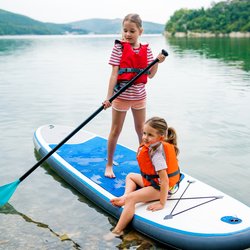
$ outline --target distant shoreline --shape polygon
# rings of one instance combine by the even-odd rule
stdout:
[[[173,34],[169,32],[164,32],[164,35],[167,37],[195,37],[200,38],[205,37],[203,38],[218,37],[223,37],[240,38],[250,38],[250,32],[233,32],[225,34],[224,33],[220,33],[204,32],[201,33],[197,32],[192,32],[188,31],[187,33],[185,32],[177,32]]]
[[[77,37],[81,38],[86,37],[86,38],[93,37],[113,37],[119,39],[121,35],[119,34],[54,34],[50,35],[46,34],[47,35],[29,34],[23,34],[21,35],[0,35],[0,39],[18,39],[37,38],[45,38],[62,37],[66,37],[68,38]],[[143,34],[142,37],[148,37],[163,36],[163,33],[155,33],[151,34]]]
[[[191,32],[186,33],[184,32],[177,32],[173,34],[169,32],[164,32],[160,33],[148,34],[143,34],[142,37],[158,36],[173,37],[182,38],[186,37],[199,38],[214,38],[212,37],[218,38],[222,37],[237,38],[250,38],[250,32],[244,32],[246,33],[240,32],[232,32],[227,34],[219,33],[203,32],[205,33]],[[20,35],[0,35],[0,39],[11,39],[16,38],[16,39],[20,38],[21,39],[27,38],[31,38],[62,37],[113,37],[118,37],[121,35],[119,34],[54,34],[50,35],[46,34],[47,35],[29,34],[24,34]]]

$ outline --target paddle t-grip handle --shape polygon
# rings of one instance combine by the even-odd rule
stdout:
[[[166,57],[168,56],[168,52],[165,50],[163,48],[161,53]]]

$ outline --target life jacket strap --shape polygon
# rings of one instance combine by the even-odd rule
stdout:
[[[137,74],[141,72],[142,70],[143,72],[143,69],[133,68],[120,68],[118,72],[119,76],[120,75],[124,73],[137,73]],[[149,70],[144,73],[145,74],[150,74],[150,71]]]
[[[180,174],[180,170],[178,168],[178,170],[170,174],[168,174],[168,177],[172,177],[176,175]]]
[[[146,180],[150,182],[151,186],[153,186],[155,189],[160,190],[160,186],[158,184],[154,179],[155,178],[159,178],[159,175],[148,175],[142,172],[141,173],[142,177],[146,179]]]
[[[150,183],[155,189],[160,190],[160,185],[153,179],[155,178],[159,178],[159,175],[155,174],[156,175],[149,175],[142,172],[141,173],[142,177],[146,179],[146,180],[150,182]],[[178,182],[174,185],[178,188],[176,188],[174,193],[176,193],[178,191],[180,182],[181,182],[184,177],[184,175],[180,173],[180,170],[178,170],[170,174],[168,174],[168,177],[170,177],[174,176],[178,174],[180,174],[180,178]],[[174,194],[170,192],[169,192],[169,194]]]
[[[156,175],[148,175],[144,173],[143,174],[144,176],[143,177],[147,179],[148,178],[159,178],[159,175],[155,174]],[[179,168],[178,170],[170,174],[168,174],[168,177],[172,177],[179,174],[180,172]],[[147,177],[144,177],[145,176]]]

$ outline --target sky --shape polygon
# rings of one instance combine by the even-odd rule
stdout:
[[[202,7],[206,8],[211,7],[212,3],[223,1],[224,0],[127,0],[123,1],[115,0],[0,0],[0,9],[24,15],[36,20],[44,22],[60,23],[64,23],[83,20],[91,18],[103,18],[112,19],[119,18],[123,19],[123,17],[129,13],[138,13],[141,17],[143,21],[148,21],[165,24],[173,13],[180,8],[197,9]]]

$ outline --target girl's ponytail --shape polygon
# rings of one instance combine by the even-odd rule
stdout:
[[[179,154],[179,150],[177,146],[177,134],[174,128],[170,127],[169,127],[167,131],[167,135],[165,141],[169,143],[174,145],[175,151],[177,156]]]

